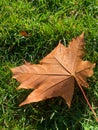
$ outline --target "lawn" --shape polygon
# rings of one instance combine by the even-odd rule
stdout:
[[[93,108],[98,116],[98,1],[96,0],[1,0],[0,3],[0,130],[98,130],[98,122],[96,122],[91,111],[88,106],[80,90],[76,87],[70,110],[67,106],[64,100],[59,97],[50,99],[36,103],[34,103],[20,107],[18,106],[32,90],[16,90],[19,84],[16,80],[12,79],[12,74],[10,68],[18,66],[23,64],[24,60],[29,61],[27,62],[37,63],[53,49],[58,43],[60,39],[64,45],[68,45],[69,41],[81,34],[83,31],[85,34],[85,39],[86,45],[85,49],[86,53],[84,59],[96,64],[96,67],[94,69],[94,75],[90,78],[88,80],[90,87],[89,89],[84,89],[85,92]],[[24,30],[29,36],[23,36],[19,33]]]

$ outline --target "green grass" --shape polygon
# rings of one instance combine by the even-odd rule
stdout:
[[[85,59],[89,60],[96,63],[96,66],[94,70],[94,75],[90,78],[88,80],[90,87],[89,89],[85,89],[88,98],[92,106],[98,115],[98,1],[96,0],[31,0],[1,0],[0,3],[0,130],[98,130],[98,124],[95,120],[79,89],[76,87],[71,107],[69,110],[64,100],[60,98],[55,98],[44,101],[23,106],[24,107],[18,107],[18,104],[20,104],[30,92],[25,90],[16,91],[16,87],[20,84],[13,79],[11,73],[10,68],[23,64],[24,59],[30,62],[37,63],[40,59],[46,55],[57,45],[60,39],[66,45],[74,37],[78,36],[84,31],[85,35],[86,49],[86,54]],[[27,37],[20,36],[19,32],[23,30],[31,35]]]

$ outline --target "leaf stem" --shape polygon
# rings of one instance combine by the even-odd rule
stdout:
[[[95,118],[98,123],[98,119],[95,112],[89,102],[83,89],[79,83],[78,83],[80,90],[81,90],[84,97],[88,105],[92,112],[95,117]]]

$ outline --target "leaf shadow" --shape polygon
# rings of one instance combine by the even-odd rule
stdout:
[[[43,129],[46,130],[62,130],[66,129],[71,130],[83,130],[81,123],[83,120],[85,111],[87,106],[84,98],[81,92],[77,86],[75,88],[75,92],[73,96],[71,107],[69,109],[65,102],[65,100],[60,97],[53,98],[49,99],[36,103],[29,104],[19,108],[20,112],[23,111],[25,111],[25,117],[27,121],[28,119],[29,124],[32,124],[32,121],[35,125],[37,130]],[[22,102],[23,100],[30,91],[26,92],[21,92],[25,94],[19,94],[22,95],[19,99],[21,99]],[[20,116],[19,118],[21,118]],[[25,123],[26,125],[26,122]]]

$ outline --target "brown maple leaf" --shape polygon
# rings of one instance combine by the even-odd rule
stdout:
[[[84,55],[84,45],[85,47],[84,39],[84,35],[83,32],[80,36],[70,42],[68,47],[66,47],[60,43],[58,45],[53,51],[41,60],[39,64],[31,64],[26,62],[26,63],[21,66],[11,69],[14,75],[13,78],[17,79],[21,84],[20,85],[18,88],[19,89],[23,88],[26,89],[35,89],[34,91],[30,93],[30,94],[25,101],[20,104],[20,106],[34,102],[36,102],[47,99],[48,98],[56,97],[60,96],[65,99],[66,102],[69,107],[71,103],[74,91],[75,83],[77,83],[85,98],[94,115],[96,116],[96,115],[93,109],[92,109],[84,92],[82,86],[88,88],[89,86],[86,80],[87,78],[93,75],[93,69],[95,65],[96,64],[93,64],[88,61],[83,61],[82,59]]]
[[[19,32],[21,36],[27,37],[31,35],[29,34],[25,31],[21,31]]]

